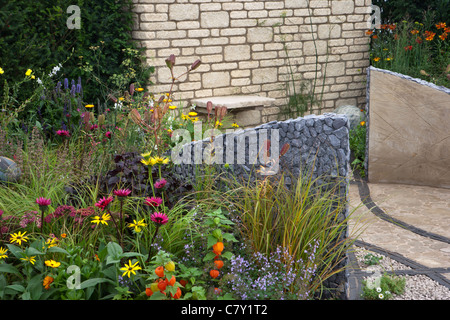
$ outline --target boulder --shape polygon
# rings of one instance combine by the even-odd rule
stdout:
[[[15,182],[19,180],[21,174],[21,170],[20,169],[14,161],[6,157],[0,156],[0,182]]]
[[[349,120],[350,130],[356,128],[361,121],[365,120],[365,116],[363,112],[357,107],[352,105],[344,105],[335,109],[333,112],[337,114],[342,114],[346,115]]]

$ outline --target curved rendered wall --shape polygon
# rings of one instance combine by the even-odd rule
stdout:
[[[437,86],[422,80],[413,78],[385,70],[370,67],[369,71],[368,106],[369,126],[367,160],[369,182],[411,184],[437,187],[450,188],[450,89]]]

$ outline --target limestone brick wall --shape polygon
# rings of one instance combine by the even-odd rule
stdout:
[[[278,114],[279,108],[287,103],[286,84],[291,78],[291,70],[296,80],[296,88],[304,80],[310,88],[314,82],[316,97],[321,100],[322,113],[345,104],[361,105],[365,103],[365,91],[366,69],[369,65],[369,38],[365,35],[371,12],[371,0],[282,0],[278,1],[248,0],[135,0],[135,22],[132,36],[146,48],[147,62],[157,68],[153,78],[153,91],[162,92],[169,90],[171,78],[164,61],[171,53],[177,56],[175,75],[185,72],[197,58],[203,62],[199,68],[181,79],[174,89],[175,97],[184,103],[194,98],[235,95],[258,95],[276,99],[275,107],[271,107],[270,114]],[[276,119],[268,117],[269,121]]]

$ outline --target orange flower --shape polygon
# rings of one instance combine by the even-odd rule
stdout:
[[[164,291],[166,288],[168,284],[168,283],[167,279],[163,280],[160,280],[158,283],[158,288],[162,291]]]
[[[155,269],[155,274],[159,277],[164,277],[164,267],[162,266],[160,266]]]
[[[373,31],[371,30],[369,30],[365,32],[366,35],[371,36],[373,33]]]
[[[183,279],[178,282],[184,287],[186,286],[187,282],[188,281]]]
[[[440,36],[439,34],[439,38],[442,40],[445,40],[447,38],[448,34],[444,32],[444,34],[443,32]]]
[[[50,284],[54,281],[54,278],[50,276],[46,276],[43,281],[43,285],[46,290],[48,290],[50,288]]]
[[[446,24],[445,22],[441,22],[437,24],[436,23],[436,28],[438,29],[442,29],[440,28],[444,29],[446,28]]]
[[[377,62],[382,58],[378,57],[375,57],[373,60],[376,62]]]
[[[414,29],[414,30],[409,31],[412,32],[410,33],[414,35],[419,33],[419,30]]]
[[[217,243],[213,245],[213,249],[214,253],[217,253],[215,254],[220,255],[224,248],[224,246],[222,242],[217,242]]]
[[[425,31],[425,36],[426,36],[425,40],[430,41],[432,41],[433,40],[435,35],[436,35],[436,33],[429,31]]]
[[[392,24],[388,25],[388,28],[391,30],[395,30],[396,29],[396,25],[395,24]]]
[[[224,264],[222,260],[217,260],[215,261],[214,262],[214,263],[217,268],[217,269],[221,269],[222,268]]]
[[[175,299],[179,299],[181,296],[182,292],[180,288],[178,287],[176,292],[175,295],[172,295],[172,293],[170,293],[173,298]]]
[[[176,279],[175,276],[172,275],[171,279],[168,283],[168,285],[172,286],[176,283]]]
[[[423,42],[421,37],[417,37],[416,41],[419,45],[420,44]]]
[[[152,288],[146,288],[145,292],[148,297],[150,297],[153,293],[154,292],[150,289]]]
[[[360,124],[360,126],[364,126],[365,125],[365,121],[361,121]]]
[[[372,38],[373,39],[378,39],[378,36],[377,35],[373,35]]]
[[[219,276],[219,272],[218,270],[214,270],[214,269],[210,271],[210,276],[214,279],[218,277]]]

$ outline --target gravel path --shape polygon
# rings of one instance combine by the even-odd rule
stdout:
[[[442,285],[425,275],[419,274],[417,275],[398,275],[399,277],[406,278],[405,291],[402,295],[397,295],[393,294],[392,300],[450,300],[450,289]],[[408,270],[412,270],[412,268],[381,254],[370,251],[364,248],[356,247],[354,253],[357,259],[361,271],[371,272],[373,273],[378,271],[381,274],[385,271]],[[376,257],[381,257],[378,264],[370,266],[364,263],[364,258],[367,254],[371,254]],[[365,281],[368,277],[364,277]]]

